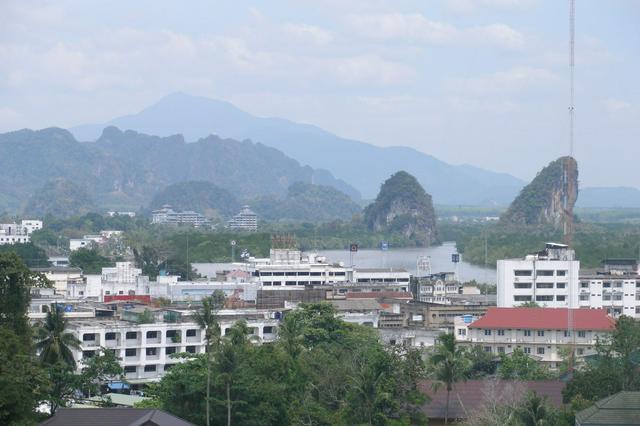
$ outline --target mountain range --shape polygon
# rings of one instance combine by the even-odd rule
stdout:
[[[28,201],[40,211],[46,203],[47,188],[59,188],[59,194],[76,194],[85,190],[100,208],[125,208],[136,209],[147,205],[155,194],[169,185],[189,181],[203,181],[212,182],[242,200],[268,195],[286,195],[291,185],[297,182],[307,183],[316,182],[339,189],[356,198],[359,193],[347,184],[334,178],[329,172],[301,165],[274,148],[248,141],[243,142],[211,136],[187,144],[182,136],[158,137],[108,126],[94,143],[80,143],[66,129],[50,128],[37,131],[25,130],[0,134],[0,211],[17,212],[26,206]],[[64,178],[63,182],[54,182],[60,178]],[[32,194],[38,198],[28,200]]]
[[[163,98],[155,104],[135,114],[116,118],[106,123],[74,127],[70,129],[78,140],[92,141],[99,137],[104,127],[112,125],[122,129],[129,129],[153,135],[166,136],[181,134],[188,140],[195,140],[213,134],[238,140],[249,139],[277,149],[301,163],[317,169],[326,169],[335,177],[355,187],[366,200],[375,197],[385,179],[399,170],[404,170],[416,177],[426,191],[432,195],[435,202],[441,204],[461,204],[472,205],[485,203],[506,204],[512,201],[526,182],[504,173],[498,173],[467,165],[451,165],[414,149],[400,146],[384,148],[338,136],[312,125],[296,123],[285,119],[256,117],[239,109],[227,102],[178,93]],[[327,185],[327,182],[313,182]]]

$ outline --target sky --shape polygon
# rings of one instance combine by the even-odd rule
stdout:
[[[177,91],[225,100],[255,115],[280,117],[316,125],[341,136],[381,146],[409,146],[453,164],[471,164],[530,180],[543,165],[569,152],[569,35],[568,0],[333,0],[139,1],[0,0],[0,133],[23,128],[65,127],[111,120],[117,116],[137,112],[167,94]],[[640,186],[637,160],[640,156],[640,0],[576,0],[575,150],[582,186]]]

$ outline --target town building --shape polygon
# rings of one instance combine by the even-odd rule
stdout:
[[[0,224],[0,245],[7,245],[19,243],[29,243],[31,234],[35,231],[42,229],[43,223],[41,220],[26,219],[18,223],[10,223]]]
[[[141,408],[122,408],[118,407],[102,408],[98,407],[84,408],[73,407],[75,408],[59,408],[52,417],[40,423],[39,426],[64,426],[77,425],[110,426],[116,425],[125,426],[195,426],[195,425],[180,418],[159,409]]]
[[[617,393],[596,401],[592,406],[576,413],[575,418],[575,426],[596,426],[611,425],[615,426],[632,425],[640,425],[640,391],[622,391]]]
[[[56,293],[62,295],[67,295],[67,292],[69,285],[74,285],[83,283],[84,279],[82,271],[80,268],[65,266],[49,266],[51,267],[35,268],[31,268],[32,271],[41,273],[52,283]]]
[[[250,231],[252,232],[257,231],[258,224],[257,219],[257,214],[250,209],[248,205],[244,205],[238,214],[234,215],[228,222],[228,227],[233,230],[244,231]]]
[[[159,224],[186,225],[194,227],[199,227],[210,226],[211,224],[210,220],[201,214],[193,211],[174,211],[170,205],[166,205],[160,209],[152,212],[152,224]]]
[[[489,308],[484,316],[478,319],[470,315],[456,318],[455,325],[456,340],[463,345],[482,347],[485,351],[496,355],[509,354],[519,347],[526,354],[552,368],[556,368],[563,360],[562,349],[573,346],[578,359],[595,354],[597,340],[607,336],[615,329],[615,321],[602,309],[533,308],[496,308]]]
[[[170,355],[184,352],[194,354],[204,353],[206,345],[203,330],[189,317],[193,312],[170,309],[156,309],[142,306],[121,311],[120,319],[111,318],[69,319],[68,328],[81,342],[80,349],[71,349],[80,369],[84,359],[94,356],[101,347],[114,350],[124,369],[126,381],[133,384],[159,380],[173,365],[182,361]],[[254,309],[236,310],[221,310],[217,313],[223,335],[240,319],[245,319],[252,335],[252,340],[259,343],[275,341],[278,321],[272,311],[258,311]]]
[[[547,243],[542,251],[528,255],[522,259],[497,260],[497,307],[515,307],[530,302],[534,302],[541,306],[553,308],[574,308],[578,306],[579,273],[580,263],[575,257],[574,251],[563,244]]]

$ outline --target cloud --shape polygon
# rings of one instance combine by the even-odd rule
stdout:
[[[331,42],[333,38],[330,32],[313,25],[288,23],[283,26],[283,31],[288,35],[304,41],[309,41],[317,45],[325,45]]]
[[[410,14],[394,13],[374,15],[352,15],[347,18],[348,25],[360,36],[379,41],[391,41],[423,44],[446,45],[488,45],[511,50],[517,50],[524,48],[524,36],[516,30],[505,24],[495,24],[465,28],[459,28],[447,23],[427,19],[424,15],[417,13]]]
[[[530,89],[538,89],[549,85],[559,80],[555,74],[548,70],[543,68],[525,67],[515,67],[505,71],[500,71],[483,77],[455,79],[451,80],[446,83],[446,87],[451,91],[464,92],[478,94],[484,94],[492,92],[508,92],[525,90]]]
[[[447,7],[451,10],[458,13],[466,13],[466,14],[478,12],[480,10],[492,9],[497,10],[507,10],[511,11],[518,10],[526,10],[532,7],[538,0],[447,0],[446,3]]]
[[[602,102],[606,110],[610,113],[616,113],[629,110],[632,108],[632,103],[619,99],[609,98]]]

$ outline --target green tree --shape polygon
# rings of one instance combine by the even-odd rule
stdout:
[[[48,267],[50,264],[46,251],[31,242],[27,243],[4,245],[0,246],[0,253],[4,253],[13,252],[19,256],[27,267]]]
[[[206,425],[210,426],[211,384],[212,359],[220,344],[221,332],[220,326],[217,318],[216,311],[220,308],[219,301],[210,296],[202,300],[201,308],[195,312],[193,318],[200,328],[204,330],[205,336],[207,355],[207,374],[206,397]]]
[[[429,358],[429,368],[431,377],[433,380],[434,391],[440,387],[445,385],[447,394],[445,409],[445,424],[448,424],[448,417],[450,401],[450,394],[455,382],[465,379],[465,375],[469,367],[469,360],[465,348],[461,347],[456,344],[455,336],[451,333],[439,335],[439,340]]]
[[[634,390],[640,387],[640,324],[630,317],[623,315],[617,320],[615,329],[611,338],[611,348],[615,353],[624,374],[622,374],[622,382],[621,386],[622,390]]]
[[[61,363],[67,365],[73,370],[77,367],[71,349],[80,349],[80,342],[73,333],[66,331],[67,321],[62,310],[52,305],[52,309],[47,314],[44,324],[36,328],[35,334],[36,338],[36,347],[40,353],[40,359],[44,366],[50,366]]]
[[[42,275],[31,272],[15,253],[0,252],[0,424],[17,425],[32,424],[36,405],[49,390],[48,380],[42,369],[33,356],[32,331],[28,321],[27,313],[31,296],[30,291],[32,287],[39,287],[51,285]]]
[[[470,363],[469,371],[467,372],[468,378],[479,378],[494,374],[496,370],[497,364],[492,354],[486,351],[480,346],[474,346],[467,351]]]
[[[104,384],[109,381],[121,379],[123,375],[124,371],[117,358],[114,350],[110,349],[100,348],[93,356],[83,360],[84,365],[81,371],[81,376],[83,384],[83,390],[87,390],[89,396],[94,395],[102,395],[101,389]]]
[[[547,368],[543,366],[537,361],[530,357],[520,348],[516,348],[509,354],[501,354],[499,367],[497,372],[499,377],[506,380],[540,380],[549,379],[554,376]]]
[[[70,265],[82,269],[83,273],[88,274],[100,274],[103,267],[113,266],[113,262],[101,255],[97,249],[93,248],[90,249],[82,248],[72,252],[69,259]]]

